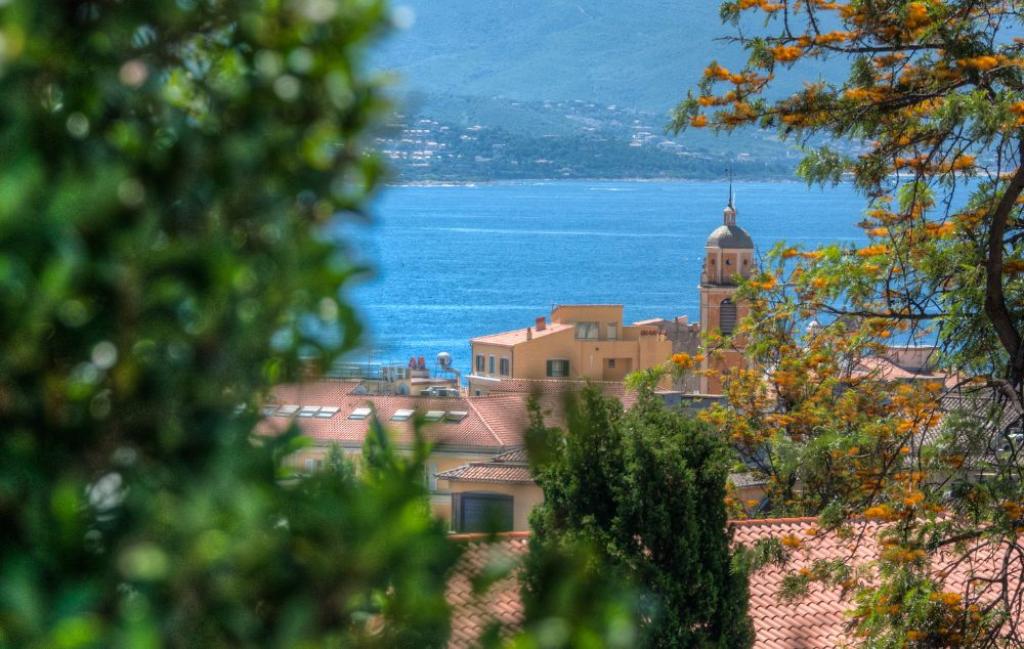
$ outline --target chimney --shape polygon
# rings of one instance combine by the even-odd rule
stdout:
[[[531,327],[527,327],[526,334],[526,340],[528,341],[532,340],[532,334],[533,332]]]
[[[537,332],[544,331],[546,328],[546,321],[545,317],[537,317],[535,324]]]

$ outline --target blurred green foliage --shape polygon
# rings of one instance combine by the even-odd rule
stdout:
[[[335,470],[304,482],[286,481],[285,458],[304,443],[295,433],[254,442],[259,402],[268,386],[324,367],[358,340],[361,331],[339,289],[357,270],[319,227],[336,214],[358,215],[381,170],[361,146],[361,135],[384,108],[380,91],[361,69],[363,47],[389,27],[387,10],[380,0],[179,0],[172,2],[15,0],[0,3],[0,567],[0,647],[440,646],[448,633],[443,579],[456,557],[441,525],[429,517],[421,477],[426,449],[399,458],[378,426],[369,440],[363,471]]]
[[[638,402],[625,413],[620,402],[589,386],[568,403],[566,431],[546,428],[535,405],[530,433],[531,462],[546,499],[531,515],[533,534],[523,576],[526,628],[531,634],[516,647],[660,647],[737,649],[753,646],[753,624],[747,614],[747,562],[734,560],[724,498],[730,450],[708,427],[679,412],[666,408],[654,391],[658,374],[635,374]]]

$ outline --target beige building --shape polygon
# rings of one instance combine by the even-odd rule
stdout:
[[[719,332],[727,336],[733,333],[739,321],[748,314],[748,307],[735,299],[739,279],[749,278],[755,269],[753,241],[747,232],[736,223],[737,212],[733,205],[730,189],[730,199],[723,213],[723,224],[712,232],[705,245],[705,258],[699,287],[700,299],[700,331],[704,333]],[[729,368],[739,367],[743,364],[742,341],[733,339],[729,346],[706,355],[701,369],[712,370],[711,374],[700,377],[700,393],[705,394],[722,394],[721,380],[714,374]]]
[[[511,379],[588,379],[598,381],[622,381],[630,372],[653,367],[667,360],[672,354],[672,343],[658,328],[623,323],[623,305],[559,305],[552,310],[550,320],[540,316],[533,325],[517,330],[473,338],[471,342],[473,370],[468,378],[470,395],[486,395],[501,381]]]

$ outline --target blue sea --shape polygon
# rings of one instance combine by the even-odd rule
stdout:
[[[439,351],[450,351],[457,366],[468,373],[470,337],[524,327],[559,303],[622,303],[627,321],[684,315],[698,322],[698,282],[705,238],[721,221],[729,190],[725,182],[687,181],[549,181],[447,186],[398,186],[385,188],[372,207],[373,223],[363,225],[343,223],[340,229],[356,257],[376,268],[372,277],[349,290],[348,298],[355,304],[367,327],[367,348],[350,356],[350,362],[406,362],[410,356],[425,356],[430,364]],[[734,187],[738,221],[752,236],[761,255],[779,241],[810,247],[829,242],[860,243],[866,239],[858,226],[866,201],[848,185],[819,190],[797,182],[736,182]]]

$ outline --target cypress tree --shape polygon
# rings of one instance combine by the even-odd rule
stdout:
[[[528,625],[552,614],[550,591],[559,586],[550,569],[551,556],[566,555],[583,546],[593,557],[582,569],[591,574],[582,581],[595,584],[595,592],[606,592],[615,584],[621,592],[633,593],[632,610],[637,628],[636,646],[734,649],[752,646],[754,633],[747,611],[747,573],[734,561],[724,499],[729,460],[728,447],[699,421],[664,406],[653,390],[653,376],[641,382],[637,404],[625,413],[619,403],[590,386],[568,404],[567,430],[545,429],[535,407],[530,436],[537,479],[545,494],[545,503],[534,511],[531,521],[534,532],[525,571],[523,592]]]

